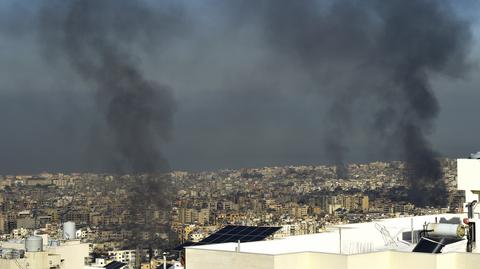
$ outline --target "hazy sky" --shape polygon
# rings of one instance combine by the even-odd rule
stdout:
[[[236,12],[242,5],[230,9],[222,6],[223,1],[180,1],[181,11],[172,15],[181,17],[179,22],[188,26],[172,29],[172,33],[152,32],[159,37],[129,41],[130,54],[147,79],[169,86],[176,102],[171,139],[161,143],[162,151],[173,169],[188,170],[269,166],[273,165],[329,163],[333,161],[324,150],[325,127],[330,125],[327,115],[330,100],[313,91],[317,84],[295,59],[274,51],[264,40],[269,33],[263,30],[263,21],[244,17],[244,12]],[[93,87],[60,56],[56,46],[47,46],[41,41],[38,16],[47,1],[38,1],[37,6],[30,1],[5,0],[0,2],[0,174],[10,173],[96,171],[109,169],[102,165],[102,157],[92,152],[92,141],[104,124]],[[429,80],[440,106],[439,116],[434,120],[429,140],[432,146],[441,156],[452,157],[466,156],[480,150],[480,122],[478,118],[480,105],[480,81],[478,61],[480,54],[479,42],[480,32],[476,18],[480,12],[479,1],[450,1],[457,15],[472,24],[473,41],[469,49],[468,60],[472,67],[455,78],[435,73],[429,74]],[[355,126],[346,135],[347,144],[346,161],[359,162],[402,158],[394,153],[389,154],[376,150],[376,142],[363,130],[369,126]],[[355,113],[363,115],[361,106]]]

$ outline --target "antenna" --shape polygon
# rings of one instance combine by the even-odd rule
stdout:
[[[382,225],[378,223],[375,223],[375,228],[380,232],[385,243],[385,246],[398,246],[397,242],[402,242],[400,243],[409,244],[405,242],[404,241],[398,240],[398,236],[406,229],[400,229],[393,237],[390,233],[386,226]]]

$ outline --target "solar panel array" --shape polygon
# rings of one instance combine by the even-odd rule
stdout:
[[[261,227],[245,226],[241,226],[227,225],[227,226],[199,242],[204,244],[206,243],[210,244],[217,243],[236,242],[238,241],[243,242],[247,242],[260,241],[264,239],[273,234],[281,228],[279,227]]]
[[[432,240],[428,238],[422,237],[412,251],[413,252],[432,253],[441,253],[441,251],[445,245],[443,242],[439,242]]]
[[[265,227],[243,226],[228,225],[211,235],[197,243],[188,242],[176,248],[181,250],[183,247],[199,245],[214,244],[218,243],[239,242],[247,242],[260,241],[272,235],[276,232],[282,228],[280,227]]]

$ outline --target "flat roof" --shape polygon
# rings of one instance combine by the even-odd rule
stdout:
[[[326,232],[314,234],[294,236],[265,241],[241,243],[240,248],[241,252],[273,255],[291,253],[304,252],[316,252],[350,254],[363,253],[390,250],[404,251],[411,252],[414,246],[402,240],[402,233],[411,231],[413,222],[413,230],[422,230],[425,223],[430,223],[450,221],[461,222],[466,216],[466,214],[439,214],[434,215],[407,217],[378,220],[373,222],[339,225],[328,228]],[[219,251],[236,251],[238,243],[224,243],[220,244],[215,244],[187,247],[187,249],[216,250]],[[464,240],[453,244],[447,245],[442,252],[465,252],[466,240]],[[384,232],[379,232],[381,228]]]

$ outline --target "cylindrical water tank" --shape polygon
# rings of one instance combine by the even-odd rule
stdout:
[[[428,223],[427,228],[427,230],[430,230],[429,235],[440,237],[453,238],[462,238],[464,237],[466,233],[465,228],[464,226],[460,224],[438,223]]]
[[[71,240],[76,238],[76,226],[74,222],[68,221],[63,224],[63,236],[65,240]]]
[[[29,236],[25,241],[25,250],[28,252],[39,252],[43,251],[43,238],[39,236]]]

